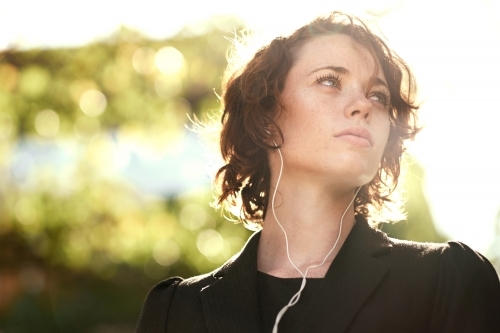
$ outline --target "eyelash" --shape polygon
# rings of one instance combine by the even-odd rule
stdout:
[[[336,84],[335,87],[340,88],[341,88],[341,78],[336,74],[328,74],[320,76],[316,80],[317,84],[322,84],[323,81],[328,81],[328,80],[332,81]],[[379,91],[375,91],[372,95],[377,96],[380,98],[380,103],[386,107],[390,104],[390,96],[386,91],[380,90]]]
[[[317,78],[316,82],[319,84],[321,84],[321,82],[329,80],[335,82],[336,86],[340,88],[341,86],[341,80],[338,74],[325,74],[327,75],[323,75]]]
[[[376,91],[371,95],[379,97],[379,102],[383,104],[384,106],[385,107],[390,105],[390,96],[386,91],[380,90],[378,91]]]

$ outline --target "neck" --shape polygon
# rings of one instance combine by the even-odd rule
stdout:
[[[310,269],[306,277],[323,277],[347,237],[355,222],[353,205],[349,205],[354,196],[354,190],[348,190],[341,192],[336,192],[329,189],[308,177],[288,177],[284,173],[275,198],[273,215],[272,200],[274,190],[272,186],[270,193],[270,198],[258,249],[258,270],[272,275],[282,277],[301,277],[300,273],[292,266],[288,259],[285,236],[279,222],[287,234],[290,257],[295,265],[304,273],[309,266],[321,264],[336,242],[335,247],[321,267]],[[276,185],[276,179],[271,183]]]

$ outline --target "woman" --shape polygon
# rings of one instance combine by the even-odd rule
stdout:
[[[257,52],[247,65],[229,78],[224,90],[224,107],[222,119],[221,150],[226,163],[217,174],[220,184],[219,204],[235,206],[241,201],[244,223],[263,228],[252,236],[242,251],[214,272],[188,279],[174,278],[161,282],[148,295],[136,332],[290,332],[500,332],[500,284],[494,269],[485,258],[461,243],[425,244],[392,239],[368,225],[387,218],[390,212],[387,207],[398,180],[405,141],[413,138],[418,131],[413,100],[413,77],[407,66],[359,20],[337,12],[325,18],[319,18],[285,38],[278,38]]]

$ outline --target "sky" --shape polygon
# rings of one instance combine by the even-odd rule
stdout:
[[[494,235],[494,224],[500,209],[500,123],[500,104],[498,88],[500,75],[500,48],[494,47],[500,44],[500,0],[429,1],[361,0],[353,1],[324,1],[310,0],[293,4],[289,1],[230,1],[226,0],[198,1],[114,1],[110,0],[88,1],[75,0],[55,1],[1,0],[0,5],[0,49],[12,46],[27,48],[36,47],[79,46],[110,35],[122,25],[136,29],[153,38],[163,38],[173,35],[186,24],[194,25],[215,15],[236,14],[252,28],[278,34],[292,27],[296,27],[324,11],[341,9],[356,14],[364,15],[368,12],[380,15],[378,25],[391,46],[412,68],[417,78],[421,107],[420,114],[424,129],[410,147],[410,151],[425,168],[425,190],[437,228],[451,239],[459,240],[482,252],[487,252]]]

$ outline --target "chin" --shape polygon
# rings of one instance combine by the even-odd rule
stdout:
[[[341,160],[337,162],[337,168],[339,168],[337,174],[341,174],[343,179],[350,179],[356,187],[360,186],[365,185],[372,181],[376,175],[380,166],[380,162],[375,163],[373,158],[354,158],[350,158]]]
[[[367,170],[358,166],[354,166],[350,168],[345,169],[344,172],[337,173],[337,179],[341,179],[345,182],[347,182],[349,186],[355,187],[359,187],[367,184],[371,182],[374,178],[378,170],[378,169],[372,170],[374,169]]]

